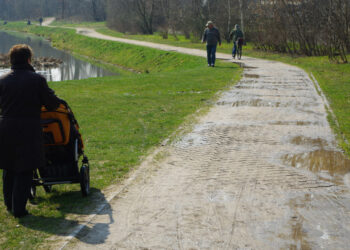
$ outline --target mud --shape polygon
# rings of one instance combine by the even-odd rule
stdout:
[[[64,62],[60,59],[51,57],[34,57],[32,63],[33,67],[40,69],[45,68],[47,69],[52,68],[56,68],[61,64]],[[9,57],[8,55],[0,54],[0,68],[8,68],[11,66]]]
[[[319,123],[317,122],[301,121],[274,121],[268,124],[273,125],[280,125],[284,126],[293,125],[300,126],[304,126],[319,125]]]
[[[315,173],[322,173],[320,172],[325,171],[332,176],[339,174],[343,176],[348,173],[350,173],[350,160],[346,158],[342,152],[338,151],[332,151],[321,149],[313,151],[296,154],[290,154],[283,156],[283,160],[285,164],[290,165],[293,167],[301,168],[305,168]]]
[[[247,78],[260,78],[261,76],[257,74],[244,74],[244,77]]]
[[[328,146],[328,142],[326,140],[319,138],[314,138],[299,136],[295,137],[291,140],[291,143],[298,145],[306,145],[313,146],[321,148]]]
[[[136,177],[127,189],[112,200],[106,210],[89,222],[85,228],[67,247],[79,249],[347,249],[350,244],[350,199],[348,183],[350,183],[349,162],[337,147],[335,138],[327,121],[327,115],[322,98],[318,94],[313,83],[305,72],[298,68],[281,63],[243,57],[244,75],[260,75],[255,78],[243,77],[242,81],[223,94],[209,113],[199,119],[198,124],[188,133],[163,149],[165,157],[161,157],[142,165],[136,172]],[[89,36],[162,49],[206,57],[204,51],[113,38],[88,30],[79,29]],[[332,174],[345,176],[342,181],[332,182]],[[229,59],[231,55],[219,54],[218,57]]]

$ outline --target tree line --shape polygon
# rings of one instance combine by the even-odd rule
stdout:
[[[277,1],[271,1],[270,4],[256,4],[248,11],[252,14],[248,22],[250,36],[256,47],[265,50],[269,50],[297,55],[317,56],[328,55],[330,59],[343,62],[347,62],[347,56],[350,52],[350,0],[281,0]]]
[[[194,36],[194,38],[200,38],[203,32],[205,23],[209,20],[213,20],[220,29],[224,39],[229,39],[229,34],[235,23],[243,23],[243,17],[250,2],[256,2],[253,0],[110,0],[108,3],[109,7],[108,10],[108,25],[123,32],[139,32],[151,34],[155,31],[161,32],[165,37],[170,33],[174,35],[181,33],[187,37]]]
[[[107,17],[106,14],[107,0],[0,0],[0,19],[6,20],[37,19],[41,17],[50,17],[54,16],[61,19],[72,19],[78,21],[105,21]]]
[[[229,33],[235,24],[240,24],[245,34],[246,41],[253,42],[257,49],[287,53],[294,55],[306,55],[311,56],[328,55],[330,59],[342,62],[347,62],[347,55],[350,51],[350,0],[0,0],[0,18],[10,20],[28,18],[37,18],[41,16],[55,16],[62,19],[72,19],[80,21],[107,21],[108,26],[121,32],[152,34],[159,31],[165,39],[170,35],[176,36],[182,34],[196,42],[201,38],[206,21],[212,20],[220,30],[223,38],[229,41]]]
[[[350,0],[109,0],[108,25],[113,28],[123,32],[138,32],[151,34],[155,31],[160,31],[166,39],[169,32],[175,35],[180,32],[186,36],[198,40],[203,32],[204,26],[207,20],[212,20],[220,30],[224,39],[229,40],[229,33],[235,24],[240,24],[245,34],[245,39],[254,43],[256,48],[264,50],[300,55],[315,56],[328,55],[331,60],[347,62],[347,55],[350,51]]]

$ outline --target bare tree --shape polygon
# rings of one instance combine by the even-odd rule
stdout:
[[[138,14],[139,20],[140,21],[143,32],[147,34],[153,34],[153,20],[155,11],[155,0],[135,0],[136,13]]]
[[[101,21],[106,19],[106,1],[104,0],[91,0],[91,5],[92,19],[95,21]]]
[[[64,19],[65,15],[65,0],[61,0],[61,19]]]
[[[97,15],[97,5],[96,0],[91,0],[91,4],[92,14],[94,20],[98,20]]]
[[[241,30],[244,31],[244,15],[243,4],[243,0],[239,0],[239,4],[240,16],[241,26]]]
[[[42,16],[54,16],[59,17],[64,19],[87,20],[89,21],[94,20],[99,21],[106,20],[106,0],[34,0],[0,0],[0,19],[14,20],[23,19],[36,19]]]

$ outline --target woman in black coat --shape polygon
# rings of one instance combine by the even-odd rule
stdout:
[[[12,46],[9,54],[12,67],[10,72],[0,78],[0,169],[3,169],[3,185],[4,201],[8,211],[12,212],[15,217],[21,217],[27,215],[26,205],[30,192],[33,174],[33,170],[40,167],[43,163],[43,154],[42,131],[40,124],[40,116],[41,108],[44,104],[49,110],[53,110],[58,107],[60,100],[48,86],[45,78],[35,72],[31,64],[33,54],[31,48],[23,44]]]

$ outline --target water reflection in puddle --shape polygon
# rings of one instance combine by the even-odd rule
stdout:
[[[260,75],[254,74],[250,74],[246,73],[245,75],[244,73],[244,77],[249,78],[260,78]]]
[[[61,59],[64,62],[58,67],[49,69],[45,68],[36,69],[38,73],[42,74],[49,81],[77,80],[95,77],[101,77],[105,76],[116,75],[116,73],[111,72],[85,61],[80,60],[74,57],[67,52],[58,50],[52,47],[49,42],[39,37],[31,35],[14,32],[0,32],[0,53],[4,54],[8,53],[9,49],[15,44],[24,43],[30,45],[34,51],[34,57],[52,57]],[[10,69],[0,69],[0,75],[7,73]]]
[[[319,173],[324,171],[328,172],[332,177],[338,174],[343,175],[350,172],[350,160],[346,158],[342,152],[322,149],[317,150],[298,154],[290,155],[289,154],[282,157],[284,163],[286,163],[291,166],[298,168],[306,168],[315,173]]]
[[[326,140],[319,138],[311,138],[302,136],[298,136],[291,139],[290,143],[308,148],[310,150],[301,153],[291,154],[287,154],[282,156],[282,162],[287,165],[297,168],[302,168],[307,169],[316,174],[327,179],[331,178],[335,181],[339,182],[339,177],[342,178],[347,175],[350,171],[350,160],[340,151],[338,151],[331,146],[329,144]],[[335,179],[332,177],[338,177]]]

